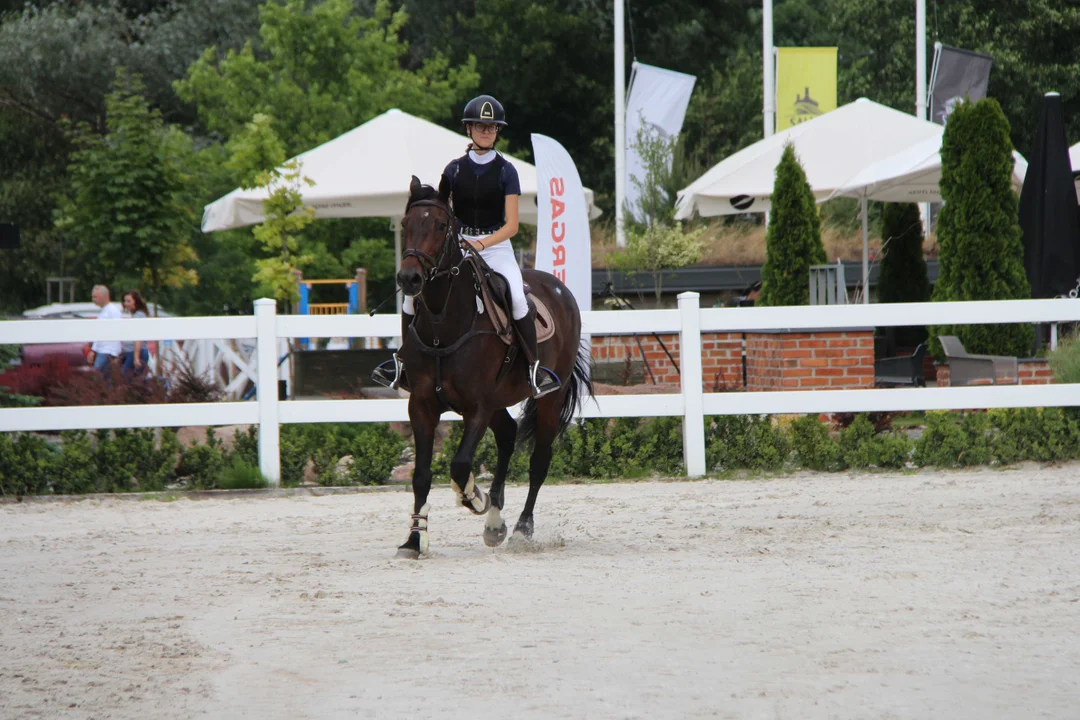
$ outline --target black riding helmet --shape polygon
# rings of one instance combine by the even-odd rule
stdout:
[[[507,126],[504,109],[501,103],[491,95],[481,95],[472,99],[465,107],[462,120],[463,124],[476,123],[489,123],[497,125],[501,128]]]

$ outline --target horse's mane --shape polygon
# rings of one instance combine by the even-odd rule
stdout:
[[[428,200],[441,200],[437,189],[430,185],[422,184],[411,191],[407,205],[406,212],[417,202]]]

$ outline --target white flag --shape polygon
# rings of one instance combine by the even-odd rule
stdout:
[[[633,66],[631,85],[626,107],[626,162],[625,201],[627,206],[638,220],[644,222],[638,203],[640,193],[634,178],[641,182],[645,180],[645,170],[637,148],[639,133],[644,126],[645,131],[669,140],[677,137],[681,129],[696,79],[694,75],[689,75],[635,62]]]
[[[562,145],[550,137],[538,134],[531,134],[537,177],[537,238],[535,268],[553,274],[567,286],[577,301],[580,311],[591,310],[592,289],[591,276],[591,239],[585,193],[575,163]]]

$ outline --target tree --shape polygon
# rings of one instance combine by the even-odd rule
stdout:
[[[310,256],[300,254],[299,234],[314,220],[314,208],[303,205],[302,186],[315,184],[303,175],[300,163],[296,158],[284,163],[284,149],[273,128],[273,118],[257,113],[244,131],[230,142],[231,156],[227,164],[241,177],[246,179],[244,189],[266,189],[269,197],[263,202],[265,220],[253,228],[253,234],[269,255],[255,261],[257,270],[252,280],[269,290],[278,301],[295,302],[299,296],[295,273],[297,269],[312,261]]]
[[[71,192],[62,202],[57,227],[78,241],[80,250],[103,279],[122,275],[140,277],[146,274],[155,301],[165,281],[196,282],[198,276],[182,270],[184,264],[194,259],[194,252],[185,247],[194,219],[193,209],[184,202],[189,179],[180,171],[180,156],[191,149],[182,133],[166,128],[159,112],[151,110],[142,94],[144,87],[140,79],[118,69],[114,91],[106,99],[106,136],[96,136],[83,124],[72,129],[72,141],[78,149],[71,155]]]
[[[770,222],[766,237],[766,261],[762,268],[762,290],[758,304],[766,306],[805,305],[809,303],[809,269],[811,265],[823,264],[827,261],[820,233],[820,220],[813,195],[791,144],[787,144],[776,170],[776,178],[771,200]]]
[[[653,273],[656,302],[660,302],[662,291],[662,271],[682,268],[698,262],[701,258],[704,245],[701,239],[704,227],[685,231],[677,224],[656,224],[645,227],[630,228],[627,233],[627,247],[612,256],[612,262],[615,267],[630,272],[645,271]]]
[[[237,136],[256,113],[274,118],[274,130],[290,156],[330,140],[392,107],[429,118],[447,117],[452,106],[477,86],[474,59],[453,68],[442,54],[430,57],[414,72],[401,67],[408,48],[399,36],[408,19],[403,9],[392,13],[389,0],[377,0],[373,17],[360,16],[351,0],[326,0],[308,7],[305,0],[269,1],[260,6],[260,47],[249,41],[240,52],[230,51],[221,56],[217,48],[208,48],[174,87],[180,98],[195,105],[200,118],[209,130],[226,138]]]
[[[941,153],[942,173],[940,184],[944,205],[939,216],[937,232],[940,274],[931,299],[939,302],[1020,299],[1030,298],[1030,289],[1023,262],[1024,254],[1018,217],[1018,199],[1011,185],[1013,162],[1009,124],[996,99],[987,99],[974,103],[963,103],[954,110],[945,129]],[[1026,356],[1032,348],[1034,333],[1030,324],[1005,325],[938,326],[931,328],[932,350],[938,359],[945,359],[937,335],[956,335],[970,353]]]
[[[930,285],[923,250],[923,239],[922,224],[918,208],[914,203],[886,203],[883,215],[882,235],[884,256],[881,260],[878,288],[878,301],[884,303],[927,302],[930,298]],[[888,328],[896,345],[912,348],[925,341],[927,336],[925,328],[920,326]]]

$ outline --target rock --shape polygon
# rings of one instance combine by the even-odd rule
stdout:
[[[394,468],[391,474],[391,482],[408,482],[411,480],[412,474],[415,468],[415,462],[409,461]]]
[[[346,455],[339,459],[332,472],[333,476],[337,479],[344,480],[349,475],[353,458],[351,455]]]
[[[308,486],[318,485],[313,461],[309,458],[304,468],[302,484]]]

